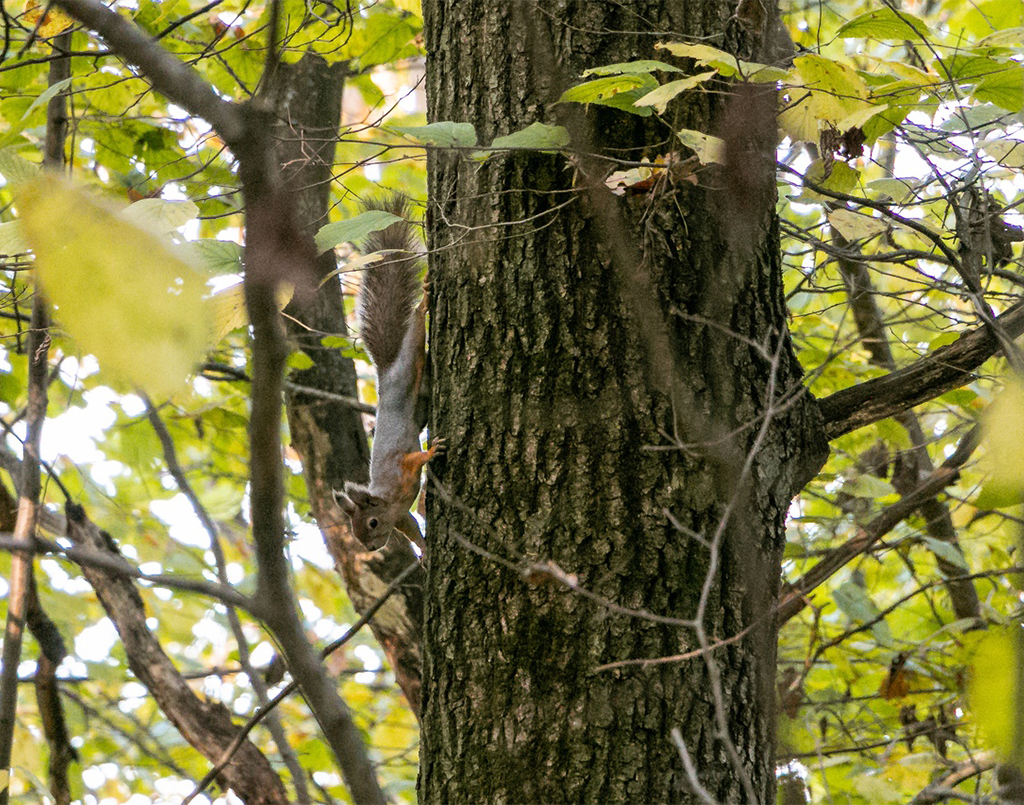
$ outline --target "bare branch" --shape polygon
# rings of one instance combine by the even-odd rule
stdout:
[[[197,495],[180,464],[172,437],[150,400],[146,396],[147,416],[161,444],[168,470],[184,495],[209,536],[211,551],[214,556],[218,579],[223,586],[230,587],[227,570],[227,563],[221,543],[219,529]],[[273,711],[268,714],[267,725],[281,756],[291,775],[299,805],[307,805],[310,801],[305,773],[289,743],[277,713]],[[227,617],[237,646],[240,664],[255,692],[260,706],[265,709],[269,701],[268,690],[262,675],[251,665],[249,645],[236,609],[230,603],[227,607]]]
[[[236,606],[257,614],[255,602],[232,587],[209,582],[202,579],[186,578],[172,574],[147,574],[134,567],[120,554],[107,551],[96,551],[89,547],[76,546],[64,547],[55,542],[37,537],[32,550],[36,553],[52,553],[64,556],[82,566],[92,567],[128,579],[136,579],[169,588],[206,595],[228,605]],[[17,538],[0,536],[0,550],[13,551],[19,548]]]
[[[24,444],[20,495],[14,535],[16,546],[11,559],[7,617],[2,650],[2,671],[0,675],[0,772],[5,775],[0,792],[0,804],[6,805],[9,797],[9,774],[16,716],[18,683],[17,670],[20,660],[33,570],[32,545],[37,526],[41,485],[40,480],[39,448],[43,424],[46,418],[49,333],[49,319],[46,300],[37,287],[33,300],[31,327],[27,342],[29,365],[28,378],[27,434]]]
[[[192,793],[183,801],[182,805],[187,805],[199,794],[206,789],[216,776],[237,750],[241,742],[256,725],[273,713],[278,704],[298,688],[298,684],[294,679],[260,708],[249,720],[221,759],[207,774]],[[376,613],[401,586],[410,575],[420,567],[419,561],[415,560],[389,584],[387,588],[354,624],[339,638],[320,651],[320,658],[325,659],[352,639],[364,625],[371,621]]]

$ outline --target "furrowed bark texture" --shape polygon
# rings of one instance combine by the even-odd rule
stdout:
[[[352,535],[349,524],[333,499],[332,490],[343,488],[345,480],[368,481],[369,448],[360,412],[317,391],[353,399],[357,397],[354,363],[337,349],[320,344],[324,334],[347,334],[340,283],[336,277],[325,282],[309,299],[291,303],[285,313],[289,335],[315,363],[312,367],[292,373],[287,408],[292,444],[301,457],[312,509],[354,607],[361,615],[415,557],[406,540],[393,539],[384,551],[370,552]],[[322,57],[309,53],[295,64],[280,63],[275,73],[273,92],[279,120],[276,149],[286,185],[295,193],[301,223],[312,235],[327,221],[330,185],[346,64],[329,65]],[[387,655],[400,686],[415,713],[420,713],[420,625],[422,618],[422,571],[415,571],[369,625]],[[337,268],[333,250],[318,256],[315,268],[319,280]]]
[[[773,800],[775,625],[769,615],[778,590],[784,516],[791,495],[825,459],[820,416],[800,385],[800,370],[788,344],[774,206],[774,109],[756,92],[729,109],[733,89],[720,85],[714,94],[699,92],[669,111],[669,126],[594,106],[583,123],[593,149],[632,161],[678,149],[666,139],[680,127],[722,134],[735,155],[725,170],[678,171],[641,193],[614,199],[582,167],[595,160],[554,155],[494,155],[482,165],[455,154],[431,155],[431,350],[434,382],[432,434],[448,439],[449,454],[434,466],[426,598],[421,802],[691,802],[699,785],[722,803]],[[473,123],[482,144],[538,121],[580,130],[551,102],[588,67],[666,55],[652,46],[660,39],[705,41],[748,58],[757,54],[757,39],[730,21],[735,2],[559,0],[542,4],[424,0],[429,118]],[[753,627],[747,638],[686,665],[599,672],[597,666],[620,660],[659,657],[701,647],[699,631],[621,614],[517,567],[547,560],[577,578],[580,587],[622,606],[682,619],[699,617],[708,643]],[[677,727],[698,772],[689,780],[669,734]],[[697,531],[713,550],[686,534]]]

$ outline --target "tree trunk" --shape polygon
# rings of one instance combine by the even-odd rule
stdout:
[[[663,122],[596,106],[584,113],[552,102],[589,67],[638,59],[669,59],[656,41],[699,41],[756,59],[761,35],[732,17],[736,3],[719,0],[559,0],[545,4],[424,0],[429,119],[472,122],[482,144],[536,122],[566,125],[576,155],[494,154],[483,165],[458,154],[434,152],[430,162],[433,434],[448,439],[449,454],[438,463],[430,510],[420,791],[422,802],[685,802],[705,799],[770,802],[774,799],[775,604],[788,499],[825,459],[820,421],[789,345],[774,204],[774,95],[719,85],[687,95]],[[593,151],[631,162],[680,150],[669,138],[683,126],[723,136],[730,159],[723,169],[680,166],[640,193],[614,198],[603,186]],[[743,638],[687,661],[602,669],[604,664],[677,655],[739,636]]]
[[[404,569],[418,560],[406,541],[395,539],[382,551],[370,552],[353,536],[347,520],[333,499],[333,490],[342,488],[346,480],[368,481],[369,448],[360,413],[343,401],[357,399],[354,362],[338,349],[321,345],[323,335],[347,333],[343,300],[337,276],[325,281],[304,304],[294,299],[286,311],[289,335],[313,361],[312,367],[291,373],[287,410],[292,444],[301,457],[312,510],[356,612],[364,613]],[[293,64],[278,64],[273,87],[279,121],[277,151],[285,180],[296,196],[301,220],[311,235],[327,222],[334,155],[346,63],[331,64],[312,52]],[[414,713],[420,714],[420,639],[422,571],[416,570],[389,599],[387,611],[370,622],[370,627],[389,659],[399,684]],[[316,270],[322,280],[338,267],[332,250],[318,256]]]

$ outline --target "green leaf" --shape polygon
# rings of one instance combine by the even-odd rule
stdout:
[[[972,671],[969,686],[969,697],[978,725],[995,747],[1005,756],[1010,756],[1015,732],[1014,726],[1018,711],[1015,699],[1016,655],[1013,634],[1005,628],[988,632],[978,646],[973,658]]]
[[[566,130],[562,127],[539,123],[534,123],[524,129],[504,136],[495,138],[490,146],[490,150],[513,149],[535,149],[543,152],[565,148],[570,144],[570,139]],[[475,153],[474,158],[482,161],[491,156],[490,152],[483,151]]]
[[[997,31],[979,40],[976,44],[980,47],[987,47],[1010,48],[1019,47],[1020,43],[1024,41],[1024,27],[1016,26]]]
[[[305,353],[301,351],[294,351],[288,357],[286,363],[289,368],[297,370],[303,370],[311,368],[315,365],[313,360]]]
[[[68,87],[72,81],[70,77],[49,86],[36,97],[17,123],[13,124],[7,132],[0,139],[0,148],[7,146],[25,129],[34,110],[48,103],[50,99]]]
[[[450,121],[442,121],[421,126],[403,127],[391,127],[391,130],[399,134],[416,140],[421,143],[444,147],[471,147],[477,145],[477,136],[473,125],[469,123],[458,123]]]
[[[77,187],[54,175],[42,175],[25,187],[18,200],[24,236],[35,252],[38,275],[56,309],[56,316],[85,352],[94,354],[105,371],[157,397],[169,396],[182,387],[188,375],[204,355],[209,335],[202,277],[165,240],[123,218],[119,212]]]
[[[16,221],[0,223],[0,255],[5,256],[10,256],[27,253],[29,248],[27,243],[23,237],[20,224]]]
[[[969,568],[962,552],[954,544],[928,536],[924,536],[923,542],[932,553],[950,563],[968,572]]]
[[[616,75],[605,77],[583,83],[566,90],[557,101],[561,103],[568,102],[589,103],[605,100],[619,93],[633,90],[653,80],[648,74],[629,74],[627,75]]]
[[[168,237],[187,223],[195,219],[199,213],[198,207],[192,202],[187,200],[167,200],[156,198],[147,198],[135,202],[120,213],[122,218],[140,227],[147,227],[157,235]]]
[[[862,586],[849,581],[847,581],[833,592],[833,600],[837,607],[853,622],[865,623],[874,619],[879,613],[878,609]]]
[[[991,477],[990,483],[1002,489],[1015,491],[1019,501],[1024,494],[1024,467],[1020,460],[1021,446],[1024,442],[1024,385],[1019,381],[1009,381],[1000,396],[986,409],[984,417],[986,452],[983,465]]]
[[[679,73],[684,72],[680,68],[658,60],[638,60],[591,68],[583,72],[584,77],[592,75],[601,76],[625,74],[630,75],[648,74],[655,71],[663,71]]]
[[[976,498],[972,501],[972,505],[979,510],[988,510],[1008,508],[1019,505],[1024,502],[1024,498],[1018,485],[990,478],[983,486]]]
[[[712,78],[717,74],[713,71],[708,71],[697,75],[669,82],[648,93],[635,101],[635,105],[640,107],[653,106],[660,113],[664,113],[668,103],[678,95]]]
[[[216,276],[239,273],[243,270],[242,261],[243,248],[235,242],[204,238],[187,242],[179,248],[188,255],[192,262],[212,276]]]
[[[21,146],[10,146],[5,148],[0,148],[0,173],[9,185],[19,185],[34,178],[39,172],[39,165],[28,160],[20,155]]]
[[[344,221],[330,223],[324,226],[314,236],[319,254],[346,242],[358,242],[371,232],[384,229],[392,224],[404,220],[398,216],[381,210],[368,210]]]
[[[860,15],[841,27],[837,32],[837,37],[856,38],[864,37],[913,41],[924,41],[930,34],[929,26],[922,20],[904,11],[896,11],[889,7],[882,7]]]
[[[991,73],[977,82],[971,94],[976,99],[983,102],[991,102],[1011,112],[1020,112],[1024,106],[1024,67],[1011,63],[999,70]]]

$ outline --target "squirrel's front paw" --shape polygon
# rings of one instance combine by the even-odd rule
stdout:
[[[446,439],[442,438],[436,436],[432,441],[427,453],[431,458],[437,455],[441,455],[445,453],[447,449]]]

